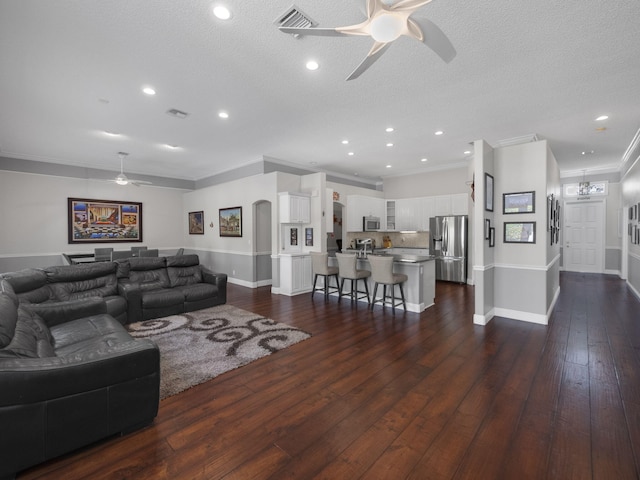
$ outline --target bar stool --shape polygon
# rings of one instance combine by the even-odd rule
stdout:
[[[393,273],[393,256],[380,256],[370,255],[368,259],[370,263],[372,272],[372,279],[375,283],[371,305],[372,309],[376,302],[380,302],[383,306],[390,303],[394,312],[396,307],[401,304],[406,312],[406,305],[402,283],[408,280],[408,275]],[[383,284],[383,296],[381,300],[376,299],[377,288],[379,284]],[[396,304],[395,289],[395,285],[399,285],[401,297],[402,301]],[[387,302],[387,286],[391,286],[391,302]]]
[[[311,252],[312,266],[314,277],[313,288],[311,294],[313,299],[314,291],[324,291],[325,298],[328,298],[330,291],[334,292],[338,290],[338,267],[330,267],[328,264],[328,253]],[[316,284],[318,276],[324,276],[324,287],[320,288],[316,288]],[[329,277],[335,277],[336,287],[329,287]]]
[[[341,279],[339,290],[339,301],[343,294],[343,287],[345,279],[351,280],[351,289],[350,296],[352,301],[366,297],[364,296],[357,297],[358,293],[365,293],[366,295],[368,305],[370,302],[367,279],[371,276],[371,271],[368,270],[358,269],[356,265],[357,259],[356,254],[350,254],[336,253],[336,257],[338,261],[339,275]],[[364,292],[357,289],[357,280],[361,280],[364,282],[365,290]]]

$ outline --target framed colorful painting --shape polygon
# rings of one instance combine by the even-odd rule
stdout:
[[[74,198],[68,198],[68,243],[105,243],[128,242],[142,242],[142,203],[136,202]]]

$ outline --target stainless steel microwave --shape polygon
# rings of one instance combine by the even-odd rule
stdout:
[[[379,231],[381,227],[380,226],[380,217],[366,216],[364,217],[363,218],[363,231]]]

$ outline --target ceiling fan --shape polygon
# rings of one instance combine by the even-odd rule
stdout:
[[[349,76],[346,81],[356,79],[373,64],[386,51],[393,41],[402,35],[408,36],[421,42],[431,49],[448,64],[456,55],[456,51],[452,44],[442,30],[425,17],[412,17],[414,12],[433,0],[364,0],[366,4],[366,10],[367,20],[359,24],[342,27],[328,28],[316,28],[280,27],[281,32],[298,35],[335,36],[353,35],[370,36],[374,39],[374,44],[367,56]]]
[[[120,159],[120,173],[112,180],[106,180],[115,183],[119,185],[132,185],[136,186],[145,185],[150,185],[153,183],[147,181],[130,179],[124,174],[123,169],[123,163],[124,157],[128,156],[128,152],[117,152]]]

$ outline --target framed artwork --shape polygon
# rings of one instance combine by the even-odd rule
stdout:
[[[504,222],[504,243],[528,243],[532,244],[536,242],[536,222]]]
[[[305,246],[313,246],[313,228],[305,228]]]
[[[72,198],[68,198],[68,243],[105,243],[128,242],[142,242],[142,203],[136,202]]]
[[[242,237],[242,206],[220,209],[219,210],[219,231],[221,237]]]
[[[489,247],[494,247],[495,245],[495,229],[494,227],[490,227],[489,230]]]
[[[293,246],[297,246],[298,244],[298,229],[297,227],[295,228],[291,228],[290,231],[290,245]]]
[[[533,213],[535,213],[535,194],[534,190],[529,192],[507,193],[503,194],[503,214]]]
[[[188,215],[189,234],[204,234],[204,216],[203,211],[196,211],[194,212],[189,212]]]
[[[485,239],[489,239],[490,237],[490,221],[489,219],[485,219]]]
[[[494,185],[494,177],[487,173],[485,173],[485,210],[493,212]]]

